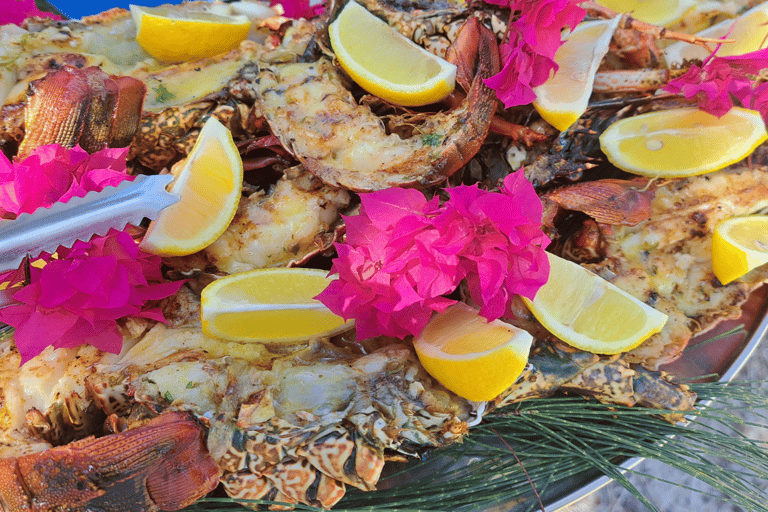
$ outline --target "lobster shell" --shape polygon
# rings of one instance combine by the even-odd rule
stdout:
[[[170,412],[157,417],[142,427],[97,438],[91,437],[40,452],[19,457],[0,460],[0,509],[9,512],[56,510],[151,511],[180,509],[201,498],[216,487],[221,471],[209,455],[204,442],[204,430],[188,413]]]

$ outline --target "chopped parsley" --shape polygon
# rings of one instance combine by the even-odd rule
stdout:
[[[422,134],[422,144],[426,146],[430,146],[435,147],[441,144],[442,140],[443,140],[443,136],[438,134]]]
[[[176,96],[172,93],[161,83],[156,87],[154,88],[155,94],[155,101],[158,103],[165,103],[174,98]]]

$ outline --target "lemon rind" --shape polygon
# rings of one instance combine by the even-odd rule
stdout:
[[[589,274],[587,278],[617,292],[628,300],[642,308],[646,315],[646,321],[641,329],[633,336],[617,340],[605,341],[595,339],[569,328],[560,322],[555,316],[548,313],[545,308],[541,308],[536,301],[532,301],[526,297],[521,297],[536,319],[552,334],[565,343],[580,350],[598,354],[612,355],[626,352],[640,345],[649,338],[662,330],[668,319],[668,315],[643,302],[615,285],[575,263],[547,253],[550,260],[558,258],[568,265],[572,265]]]
[[[724,286],[745,275],[752,270],[768,263],[768,253],[754,250],[737,243],[728,233],[730,227],[747,219],[765,223],[765,227],[768,231],[768,217],[761,215],[748,215],[744,216],[734,217],[719,222],[715,229],[712,242],[713,271]],[[721,247],[728,249],[729,254],[723,254],[717,257]],[[735,261],[734,252],[738,255],[739,261]],[[728,257],[728,263],[722,261],[724,257]]]
[[[169,11],[159,7],[147,7],[130,4],[129,9],[136,28],[136,41],[142,49],[158,61],[165,62],[180,62],[209,57],[228,51],[238,46],[248,35],[252,24],[249,18],[241,14],[227,15],[207,12],[189,11],[180,12],[181,17],[175,18],[168,15]],[[211,36],[209,27],[224,26],[230,34],[236,34],[232,41],[225,45],[210,44],[199,51],[192,51],[183,44],[174,48],[158,46],[158,42],[169,41],[165,36],[166,31],[178,23],[182,23],[187,27],[198,27],[203,35]],[[147,28],[144,23],[145,19],[152,19],[151,27]],[[223,43],[213,38],[213,42]]]
[[[398,32],[393,32],[393,37],[397,37],[406,43],[426,59],[432,60],[440,65],[441,71],[429,80],[417,85],[409,85],[394,83],[376,75],[361,66],[352,66],[348,63],[357,62],[346,49],[342,43],[339,28],[339,20],[344,15],[343,11],[339,16],[329,27],[329,35],[332,46],[340,65],[353,80],[370,93],[404,106],[419,106],[440,101],[453,91],[455,87],[456,66],[428,52]],[[363,15],[367,14],[388,27],[386,24],[354,1],[350,1],[344,9],[357,7]]]
[[[245,336],[235,336],[224,332],[214,327],[215,318],[220,314],[238,312],[238,304],[231,308],[222,302],[216,295],[222,288],[234,285],[238,282],[247,280],[256,275],[266,275],[270,274],[293,275],[299,274],[326,280],[337,279],[337,276],[328,276],[328,271],[312,268],[298,267],[296,268],[266,268],[256,269],[227,276],[214,281],[204,288],[201,294],[201,317],[202,329],[205,335],[217,339],[229,341],[286,344],[298,343],[316,338],[332,336],[351,328],[355,325],[354,320],[347,320],[341,325],[335,328],[307,335],[279,337],[249,335]],[[280,304],[264,304],[266,310],[283,309],[308,310],[325,310],[330,315],[336,315],[321,302],[307,302]]]
[[[609,127],[599,138],[601,148],[610,163],[620,169],[633,174],[648,177],[682,178],[700,175],[720,170],[742,160],[748,156],[758,147],[768,139],[768,132],[759,112],[739,107],[734,107],[725,115],[732,114],[744,117],[744,122],[750,118],[754,121],[753,125],[759,126],[763,130],[754,130],[749,141],[742,144],[749,144],[748,149],[742,153],[738,153],[739,157],[727,157],[687,170],[662,171],[639,166],[627,162],[618,149],[619,144],[624,139],[613,136],[612,128],[625,120],[618,121]],[[668,110],[643,114],[625,119],[635,122],[642,116],[657,116],[673,111]],[[685,107],[677,110],[695,110],[697,107]]]
[[[238,153],[236,158],[230,160],[234,162],[237,167],[233,173],[234,186],[232,192],[222,199],[222,204],[230,204],[230,210],[227,214],[226,218],[222,215],[216,219],[221,225],[200,232],[197,238],[204,241],[196,244],[184,243],[184,239],[166,237],[164,243],[160,245],[157,240],[153,240],[150,229],[146,234],[140,245],[142,249],[153,254],[164,256],[182,256],[195,253],[203,249],[212,243],[224,233],[236,215],[239,202],[237,198],[241,195],[241,191],[244,172],[242,161]],[[191,175],[191,171],[185,173],[194,160],[194,156],[208,131],[219,130],[230,131],[214,117],[210,117],[203,126],[184,166],[177,177],[171,185],[170,192],[175,193],[183,189]],[[158,228],[163,231],[162,211],[156,220]],[[229,149],[225,147],[225,152],[230,153]],[[168,208],[173,208],[173,204]],[[227,136],[231,137],[231,133]]]
[[[184,13],[185,18],[178,18],[186,23],[217,24],[222,24],[234,26],[249,25],[252,23],[247,16],[241,14],[231,15],[225,15],[204,11],[188,11]],[[137,13],[143,16],[151,17],[165,21],[166,20],[174,21],[174,18],[168,15],[171,11],[157,7],[149,7],[139,6],[131,4],[129,7],[133,13],[135,7]]]
[[[536,98],[533,102],[534,107],[544,120],[559,131],[564,132],[577,121],[586,110],[592,91],[596,72],[603,58],[609,49],[609,44],[620,21],[620,17],[607,20],[598,20],[583,22],[578,25],[565,41],[582,31],[601,25],[605,25],[604,31],[594,43],[592,51],[593,58],[588,70],[584,93],[576,102],[570,103],[566,107],[552,100],[542,93],[546,91],[547,83],[533,88]]]
[[[467,361],[486,356],[502,350],[512,350],[518,357],[527,358],[528,354],[526,350],[520,350],[520,348],[527,345],[529,349],[533,341],[532,335],[524,330],[513,326],[509,326],[513,329],[509,340],[503,344],[481,352],[474,352],[466,354],[449,354],[442,351],[440,347],[418,340],[414,340],[414,347],[420,352],[429,357],[444,360],[457,361]]]
[[[701,37],[720,38],[726,35],[733,25],[754,15],[755,13],[762,12],[768,13],[768,3],[761,3],[736,17],[732,19],[727,19],[720,22],[695,33],[695,35]],[[685,58],[684,53],[692,48],[702,48],[684,41],[678,41],[666,47],[663,55],[666,64],[669,68],[683,64]],[[701,49],[701,56],[702,58],[707,56],[706,50]]]
[[[678,3],[678,9],[675,11],[666,18],[654,19],[643,19],[637,18],[641,21],[655,25],[667,27],[676,23],[683,19],[686,16],[697,6],[696,0],[680,0]]]
[[[248,336],[233,336],[222,332],[218,329],[212,327],[215,317],[206,317],[201,320],[202,331],[206,336],[224,341],[284,344],[293,344],[308,341],[312,339],[323,338],[333,336],[354,327],[354,321],[350,320],[336,328],[329,330],[318,332],[308,336],[274,337],[250,335]]]

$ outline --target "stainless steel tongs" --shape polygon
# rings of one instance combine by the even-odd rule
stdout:
[[[44,252],[53,253],[61,246],[70,247],[78,240],[89,241],[93,235],[105,235],[111,227],[121,231],[128,224],[138,225],[144,218],[153,219],[165,208],[179,201],[180,196],[166,191],[166,186],[174,179],[170,174],[150,176],[140,175],[133,181],[124,181],[116,187],[107,187],[99,192],[90,192],[82,198],[75,197],[65,203],[57,203],[49,208],[41,208],[30,214],[20,214],[16,220],[0,220],[0,272],[17,268],[27,256],[34,258]]]

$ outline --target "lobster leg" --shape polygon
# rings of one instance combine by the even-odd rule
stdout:
[[[551,396],[559,391],[595,398],[601,402],[631,406],[636,405],[676,411],[692,410],[697,395],[685,385],[672,382],[661,372],[651,372],[637,365],[631,365],[619,356],[601,356],[540,341],[529,358],[529,366],[514,385],[496,399],[493,405],[498,408],[527,399]],[[681,415],[666,415],[669,421],[681,420]]]

